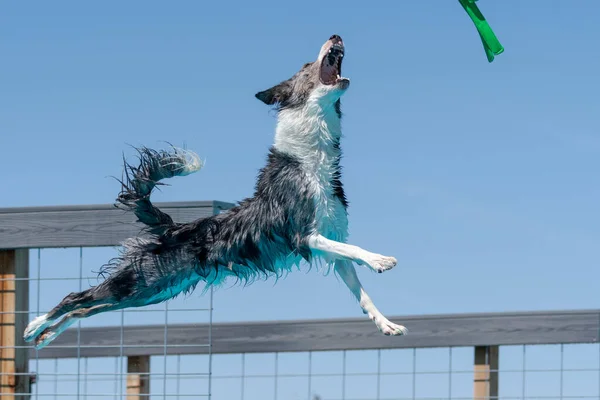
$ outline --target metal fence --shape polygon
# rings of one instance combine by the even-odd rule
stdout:
[[[180,298],[154,306],[101,314],[64,332],[54,343],[39,352],[20,340],[25,323],[45,312],[71,291],[79,291],[97,282],[97,267],[116,254],[115,244],[138,231],[130,216],[108,206],[0,209],[0,370],[2,399],[143,399],[147,398],[239,400],[312,400],[316,395],[323,400],[480,399],[600,399],[600,310],[393,317],[410,327],[411,335],[401,338],[384,337],[375,331],[367,318],[352,319],[212,324],[213,294]],[[230,207],[221,201],[161,204],[179,222],[204,217]]]
[[[474,370],[473,365],[474,349],[466,347],[455,348],[314,352],[234,354],[213,356],[212,371],[212,398],[216,400],[254,400],[259,399],[292,400],[309,400],[318,395],[322,400],[449,399],[473,399]],[[498,371],[498,391],[500,399],[598,399],[598,385],[600,348],[597,344],[581,345],[544,345],[506,346],[500,348],[500,367]],[[60,399],[63,394],[74,394],[79,384],[79,398],[95,398],[118,399],[124,398],[121,389],[126,383],[120,376],[126,366],[118,357],[86,358],[79,359],[40,359],[40,379],[36,389],[46,395],[42,398]],[[151,356],[150,398],[164,398],[165,392],[173,398],[200,398],[208,393],[208,356],[200,355],[178,356]],[[164,376],[165,366],[168,374]]]
[[[228,399],[273,399],[277,400],[300,399],[305,400],[317,395],[323,400],[351,400],[474,399],[474,347],[458,347],[456,348],[379,350],[237,355],[222,360],[215,356],[213,364],[213,398],[221,400]],[[500,368],[489,371],[492,376],[497,370],[498,387],[496,394],[485,398],[516,399],[599,399],[599,363],[600,349],[597,344],[581,345],[536,345],[500,347]],[[233,365],[237,371],[232,374]]]
[[[96,326],[101,332],[108,328],[118,329],[119,341],[108,344],[94,344],[94,349],[102,354],[115,353],[114,359],[84,357],[82,354],[88,347],[80,322],[65,334],[76,339],[68,343],[50,345],[58,355],[53,361],[40,356],[45,351],[37,351],[23,341],[22,336],[26,324],[35,317],[46,313],[69,292],[80,291],[98,282],[97,269],[117,254],[117,246],[127,237],[139,234],[141,226],[135,223],[133,216],[110,205],[42,207],[0,209],[0,396],[10,399],[39,398],[146,398],[152,393],[164,397],[183,396],[179,383],[181,376],[206,378],[210,373],[210,355],[204,365],[196,365],[186,373],[180,372],[180,362],[175,363],[167,354],[173,347],[181,350],[200,346],[210,353],[211,335],[183,344],[172,344],[169,335],[169,326],[179,321],[195,322],[212,325],[212,289],[205,298],[177,299],[158,305],[104,314],[91,319],[85,326]],[[160,204],[180,223],[216,214],[230,207],[227,203],[211,201]],[[163,358],[147,356],[142,331],[138,337],[127,337],[124,327],[133,327],[150,323],[160,324],[163,330],[161,344]],[[187,393],[188,397],[210,397],[210,379],[207,386],[197,386]]]
[[[209,398],[210,388],[205,385],[200,385],[186,392],[182,391],[180,383],[181,377],[206,379],[210,374],[210,358],[191,365],[185,373],[181,371],[181,356],[167,357],[168,351],[194,346],[210,349],[211,342],[210,337],[200,338],[184,345],[172,343],[169,337],[169,324],[180,322],[211,324],[213,293],[211,289],[205,298],[195,296],[188,299],[177,299],[162,304],[136,309],[129,309],[105,314],[86,321],[86,327],[95,326],[102,332],[107,329],[118,329],[120,338],[117,342],[92,345],[96,351],[119,353],[115,358],[82,357],[82,352],[89,348],[80,322],[68,333],[75,337],[74,341],[51,346],[52,351],[58,351],[60,358],[50,359],[39,356],[46,350],[30,351],[28,375],[36,381],[31,386],[31,399],[95,398],[116,399],[129,398],[147,398],[151,395],[163,398],[190,398]],[[115,255],[113,249],[87,249],[80,248],[68,250],[38,249],[31,250],[30,275],[28,279],[30,292],[30,302],[29,320],[46,312],[69,292],[82,290],[97,282],[98,276],[92,272],[102,263],[101,257],[106,260]],[[143,332],[137,337],[125,337],[125,329],[149,323],[162,324],[162,356],[150,357],[144,354],[146,346],[143,342]],[[133,351],[140,355],[124,355]]]

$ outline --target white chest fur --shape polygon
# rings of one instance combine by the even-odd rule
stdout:
[[[314,194],[316,211],[316,228],[320,234],[332,240],[346,241],[348,226],[346,211],[339,199],[334,194],[334,188],[332,184],[336,171],[336,163],[339,159],[340,151],[337,145],[341,136],[341,121],[334,108],[324,109],[316,102],[310,102],[303,107],[291,110],[282,110],[279,116],[274,145],[277,150],[294,156],[300,161]]]

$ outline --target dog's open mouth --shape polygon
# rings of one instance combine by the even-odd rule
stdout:
[[[336,43],[331,46],[321,61],[320,76],[321,83],[325,85],[334,85],[346,79],[341,76],[342,60],[344,56],[344,45]]]

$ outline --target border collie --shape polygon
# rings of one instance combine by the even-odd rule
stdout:
[[[341,115],[340,98],[348,89],[350,81],[340,75],[345,47],[340,36],[334,34],[322,46],[316,61],[307,63],[291,78],[255,95],[260,101],[277,108],[278,115],[274,143],[268,154],[266,166],[260,170],[253,197],[245,199],[233,208],[221,214],[187,223],[175,223],[171,217],[154,206],[149,199],[152,190],[163,179],[190,174],[199,170],[203,165],[197,155],[189,151],[174,148],[168,151],[157,151],[146,148],[139,149],[140,163],[136,168],[126,163],[122,189],[116,201],[116,206],[132,211],[145,226],[146,235],[125,239],[119,257],[104,266],[101,272],[109,275],[101,283],[81,292],[69,294],[47,314],[37,317],[27,327],[23,335],[26,341],[34,341],[37,349],[47,345],[69,326],[80,319],[104,312],[159,303],[193,290],[199,282],[204,282],[204,289],[218,285],[231,276],[247,283],[259,278],[280,277],[303,261],[314,264],[320,261],[333,268],[355,297],[363,311],[384,335],[405,335],[406,327],[392,323],[378,310],[358,279],[353,263],[365,266],[379,273],[393,268],[397,262],[395,258],[374,253],[346,243],[348,234],[347,203],[341,182],[340,163]]]

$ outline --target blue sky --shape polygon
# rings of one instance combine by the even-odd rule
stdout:
[[[322,43],[333,33],[341,34],[347,46],[343,72],[352,82],[344,99],[344,182],[350,201],[350,242],[399,259],[399,266],[382,277],[360,270],[360,277],[379,308],[387,315],[460,312],[600,308],[597,292],[600,255],[600,188],[597,176],[600,166],[600,55],[595,51],[600,3],[596,0],[565,1],[547,0],[481,0],[479,4],[507,51],[488,64],[474,27],[457,1],[384,1],[371,6],[364,2],[174,2],[15,2],[4,4],[0,19],[0,135],[1,207],[101,203],[111,203],[120,188],[110,176],[120,176],[122,153],[133,155],[127,144],[160,147],[166,141],[192,149],[208,162],[201,173],[175,180],[154,198],[161,201],[208,200],[237,201],[252,193],[255,178],[273,139],[275,113],[253,97],[255,93],[291,76],[302,64],[315,58]],[[340,281],[314,273],[292,275],[286,280],[224,290],[216,294],[215,321],[342,317],[363,315]],[[91,250],[85,261],[91,271],[105,261],[105,252]],[[51,300],[69,290],[66,283]]]

